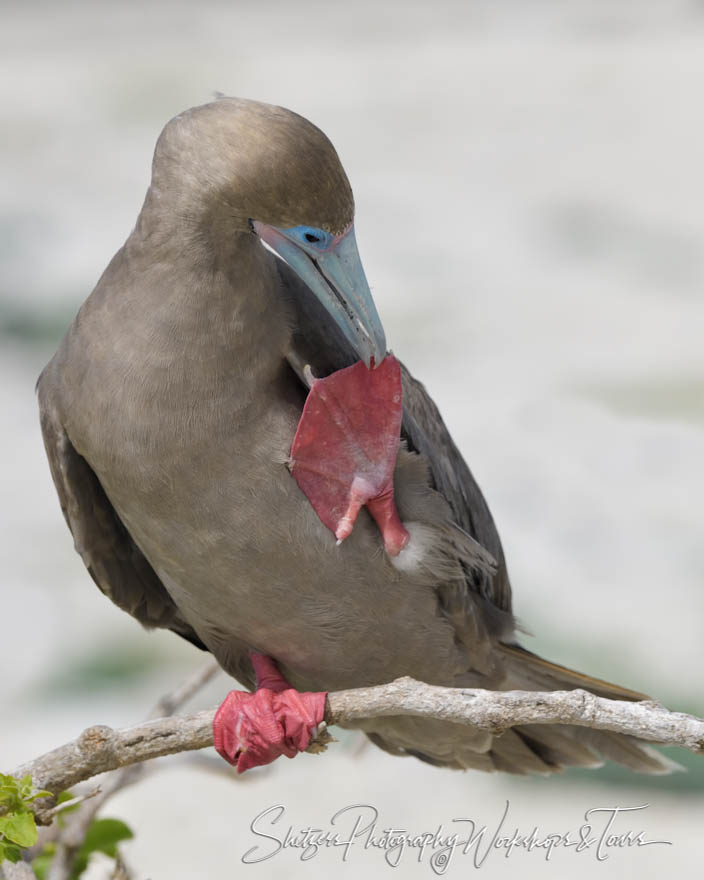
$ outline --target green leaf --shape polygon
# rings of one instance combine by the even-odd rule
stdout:
[[[33,846],[37,841],[37,831],[33,814],[29,812],[23,812],[0,817],[0,831],[10,840],[22,847],[26,847]]]
[[[14,863],[20,862],[21,857],[21,851],[18,846],[5,842],[0,842],[0,858]]]
[[[38,798],[51,796],[52,792],[44,791],[33,791],[34,784],[31,775],[27,774],[19,781],[13,777],[5,774],[0,774],[0,804],[9,812],[26,812],[26,805]]]
[[[32,868],[38,880],[45,880],[49,870],[53,856],[53,853],[42,851],[31,863]]]
[[[77,854],[74,860],[73,869],[69,880],[79,880],[79,879],[88,866],[89,855],[84,854],[81,849]]]
[[[19,789],[17,780],[10,776],[0,774],[0,804],[10,810],[22,809],[22,801],[19,794]]]
[[[132,838],[134,835],[130,828],[121,820],[108,818],[102,818],[94,821],[89,828],[80,852],[86,855],[98,851],[114,858],[117,853],[117,845],[120,841]]]

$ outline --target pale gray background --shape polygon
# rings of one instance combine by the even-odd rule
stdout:
[[[0,645],[2,701],[0,769],[6,770],[97,722],[123,726],[140,719],[157,695],[201,662],[201,655],[169,634],[146,634],[98,593],[71,547],[42,451],[32,385],[71,317],[134,222],[147,185],[154,141],[167,118],[219,91],[287,105],[314,120],[335,142],[355,189],[359,247],[391,345],[427,385],[487,495],[506,544],[519,616],[536,636],[528,644],[554,659],[646,691],[674,707],[702,712],[704,421],[704,3],[646,0],[559,2],[208,2],[200,3],[3,3],[0,30],[0,328],[3,408]],[[246,826],[259,810],[281,801],[295,827],[328,824],[333,811],[352,802],[376,804],[383,824],[421,832],[464,815],[494,825],[510,797],[509,827],[574,830],[590,806],[652,804],[644,816],[618,824],[674,844],[617,853],[600,865],[592,854],[556,853],[547,866],[538,853],[489,858],[483,876],[661,877],[665,872],[691,877],[704,813],[702,762],[689,759],[690,774],[648,781],[612,769],[549,780],[453,773],[384,755],[351,734],[321,758],[306,756],[231,780],[178,760],[113,801],[106,813],[126,819],[138,834],[124,852],[139,878],[264,877],[285,870],[293,876],[391,876],[379,853],[356,851],[346,866],[335,852],[302,864],[291,851],[255,868],[238,862],[254,841]],[[404,875],[430,877],[430,869],[406,857]],[[214,704],[229,686],[223,677],[201,701]],[[466,876],[470,862],[456,858],[447,876]]]

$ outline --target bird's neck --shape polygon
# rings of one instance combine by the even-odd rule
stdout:
[[[273,256],[265,250],[254,234],[236,233],[224,253],[217,256],[195,237],[146,234],[139,224],[125,248],[133,283],[129,286],[146,326],[138,332],[136,357],[165,369],[165,381],[185,395],[202,390],[204,377],[217,384],[230,383],[237,386],[239,399],[245,404],[249,389],[263,388],[280,374],[291,331],[291,323]]]

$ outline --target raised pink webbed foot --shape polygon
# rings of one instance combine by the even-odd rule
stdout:
[[[274,660],[265,655],[249,652],[256,673],[257,687],[256,692],[231,691],[216,712],[213,723],[214,745],[220,755],[241,773],[250,768],[270,763],[282,755],[291,758],[307,748],[324,716],[326,692],[311,693],[298,691],[292,688],[281,674]]]
[[[393,355],[388,355],[376,369],[367,369],[362,361],[322,379],[314,379],[291,449],[291,472],[323,523],[342,541],[351,533],[359,511],[365,504],[380,528],[387,553],[395,557],[408,544],[409,536],[400,519],[394,501],[393,475],[399,447],[402,416],[402,394],[400,365]]]

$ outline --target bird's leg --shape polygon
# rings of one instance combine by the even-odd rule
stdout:
[[[335,535],[339,543],[350,535],[361,506],[365,505],[379,526],[387,553],[395,557],[408,543],[409,536],[400,519],[394,501],[393,475],[399,448],[402,413],[402,393],[400,367],[393,355],[388,355],[376,369],[367,369],[362,361],[322,379],[313,379],[291,451],[291,471],[321,520]]]
[[[325,708],[326,692],[301,693],[290,686],[271,657],[251,651],[250,656],[256,677],[257,687],[256,692],[231,691],[216,712],[213,723],[214,745],[219,754],[230,763],[235,765],[240,773],[252,767],[268,764],[281,755],[291,758],[307,748],[323,718]]]

